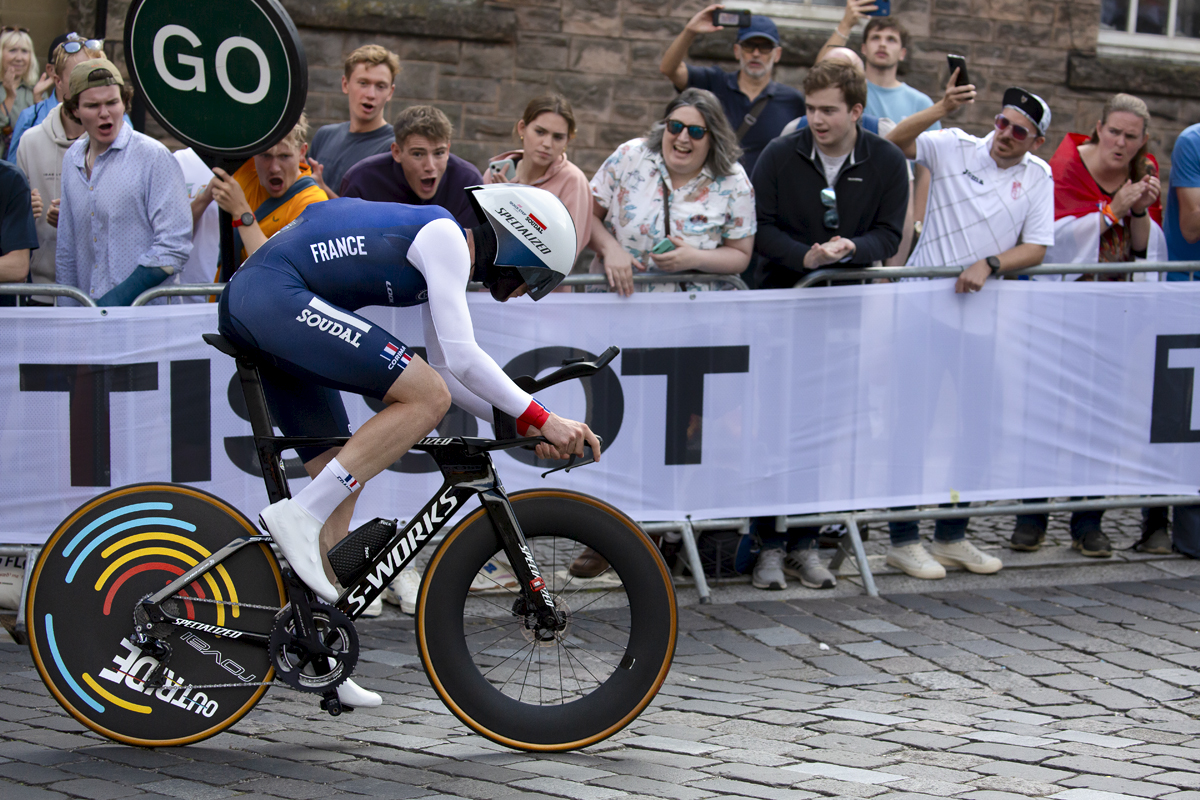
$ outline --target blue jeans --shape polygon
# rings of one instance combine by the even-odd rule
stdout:
[[[796,549],[816,549],[819,527],[809,527],[793,528],[783,533],[775,532],[775,517],[766,516],[751,518],[751,533],[758,541],[762,550],[777,548],[789,551]]]
[[[1103,509],[1077,511],[1072,513],[1070,521],[1070,534],[1073,540],[1080,540],[1088,531],[1097,531],[1101,529],[1101,520],[1104,513]],[[1045,532],[1048,522],[1048,513],[1037,514],[1017,515],[1016,520],[1017,527],[1024,524],[1034,526]],[[1029,503],[1038,503],[1045,502],[1046,498],[1025,500]],[[1069,498],[1074,501],[1085,499],[1080,497]]]
[[[969,521],[967,517],[953,519],[939,519],[935,521],[934,539],[943,542],[952,542],[964,539]],[[888,522],[891,546],[904,546],[920,541],[918,519],[909,521]],[[954,508],[957,504],[942,504],[940,508]]]

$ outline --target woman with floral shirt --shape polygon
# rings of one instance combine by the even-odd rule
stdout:
[[[687,89],[668,105],[664,119],[654,124],[645,138],[625,142],[605,161],[590,183],[597,225],[593,223],[590,245],[598,255],[591,271],[606,273],[610,288],[627,297],[634,291],[633,271],[667,274],[690,271],[738,275],[747,267],[753,248],[756,220],[752,186],[738,159],[741,149],[716,97],[707,90]],[[672,291],[710,288],[711,284],[682,286],[676,281],[637,285],[639,291]]]

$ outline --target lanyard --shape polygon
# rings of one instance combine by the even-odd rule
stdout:
[[[660,183],[662,191],[663,206],[664,238],[669,237],[671,233],[670,228],[670,219],[669,198],[670,192],[666,184],[664,177],[660,173]]]

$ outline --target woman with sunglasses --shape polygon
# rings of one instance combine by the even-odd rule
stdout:
[[[5,27],[0,34],[0,152],[6,152],[17,120],[22,111],[33,105],[38,98],[33,90],[40,76],[32,42],[27,30]]]
[[[483,183],[518,183],[545,189],[561,199],[570,213],[576,228],[577,256],[588,243],[591,229],[591,194],[586,175],[566,157],[566,147],[576,134],[576,122],[570,102],[559,94],[550,94],[533,98],[528,104],[521,120],[517,122],[513,131],[524,147],[502,153],[490,159],[488,168],[483,171]]]
[[[1050,161],[1055,187],[1055,243],[1047,252],[1048,263],[1091,263],[1128,262],[1136,259],[1167,260],[1166,241],[1161,227],[1162,215],[1158,162],[1148,151],[1150,113],[1143,100],[1128,94],[1116,94],[1107,101],[1090,135],[1068,133]],[[1110,274],[1102,276],[1082,276],[1086,279],[1128,280],[1130,275]],[[1061,280],[1061,276],[1037,276]],[[1066,276],[1073,280],[1081,276]]]
[[[7,150],[7,160],[15,162],[20,141],[26,133],[42,123],[61,102],[70,71],[76,63],[90,59],[104,57],[103,40],[85,38],[74,32],[56,37],[48,53],[48,58],[42,78],[34,88],[35,97],[43,86],[46,90],[45,97],[24,110],[17,118]]]
[[[739,275],[750,261],[756,229],[756,217],[751,183],[738,160],[741,152],[718,99],[706,90],[688,88],[667,105],[665,118],[653,125],[645,137],[623,143],[603,164],[591,181],[594,221],[590,244],[597,256],[590,269],[607,274],[609,287],[625,297],[635,292],[632,274],[646,272],[666,274],[689,271]],[[711,284],[681,284],[678,280],[636,285],[637,291],[673,291],[711,288]]]

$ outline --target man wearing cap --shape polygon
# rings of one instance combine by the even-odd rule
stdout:
[[[721,102],[728,120],[737,134],[743,153],[740,160],[748,175],[752,175],[755,164],[764,147],[779,134],[787,123],[805,113],[803,95],[795,89],[772,80],[773,68],[782,55],[778,30],[769,17],[752,15],[750,27],[739,28],[733,52],[740,66],[736,72],[728,73],[718,67],[701,67],[685,65],[684,58],[696,35],[723,30],[722,26],[713,25],[712,12],[725,6],[716,4],[707,7],[693,16],[665,53],[660,64],[660,71],[669,78],[679,92],[691,86],[713,92]]]
[[[901,121],[887,137],[933,174],[924,231],[906,265],[919,267],[950,265],[963,267],[954,287],[958,293],[978,293],[990,276],[1039,264],[1054,239],[1054,186],[1050,166],[1031,152],[1043,144],[1052,114],[1045,102],[1032,92],[1016,87],[1007,90],[994,122],[995,130],[981,139],[956,128],[926,131],[930,124],[975,98],[974,85],[955,87],[953,75],[940,102]],[[957,566],[976,573],[989,574],[1002,569],[1001,560],[980,550],[965,540],[968,519],[937,519],[931,556],[921,545],[917,521],[889,523],[891,542],[886,562],[918,578],[935,579],[945,577],[945,566]]]
[[[81,62],[72,70],[62,111],[81,124],[85,133],[65,152],[62,170],[62,191],[56,252],[56,282],[76,286],[102,305],[128,305],[143,291],[161,283],[185,265],[191,250],[192,219],[181,169],[165,146],[124,124],[123,115],[132,94],[115,65],[103,58]]]

